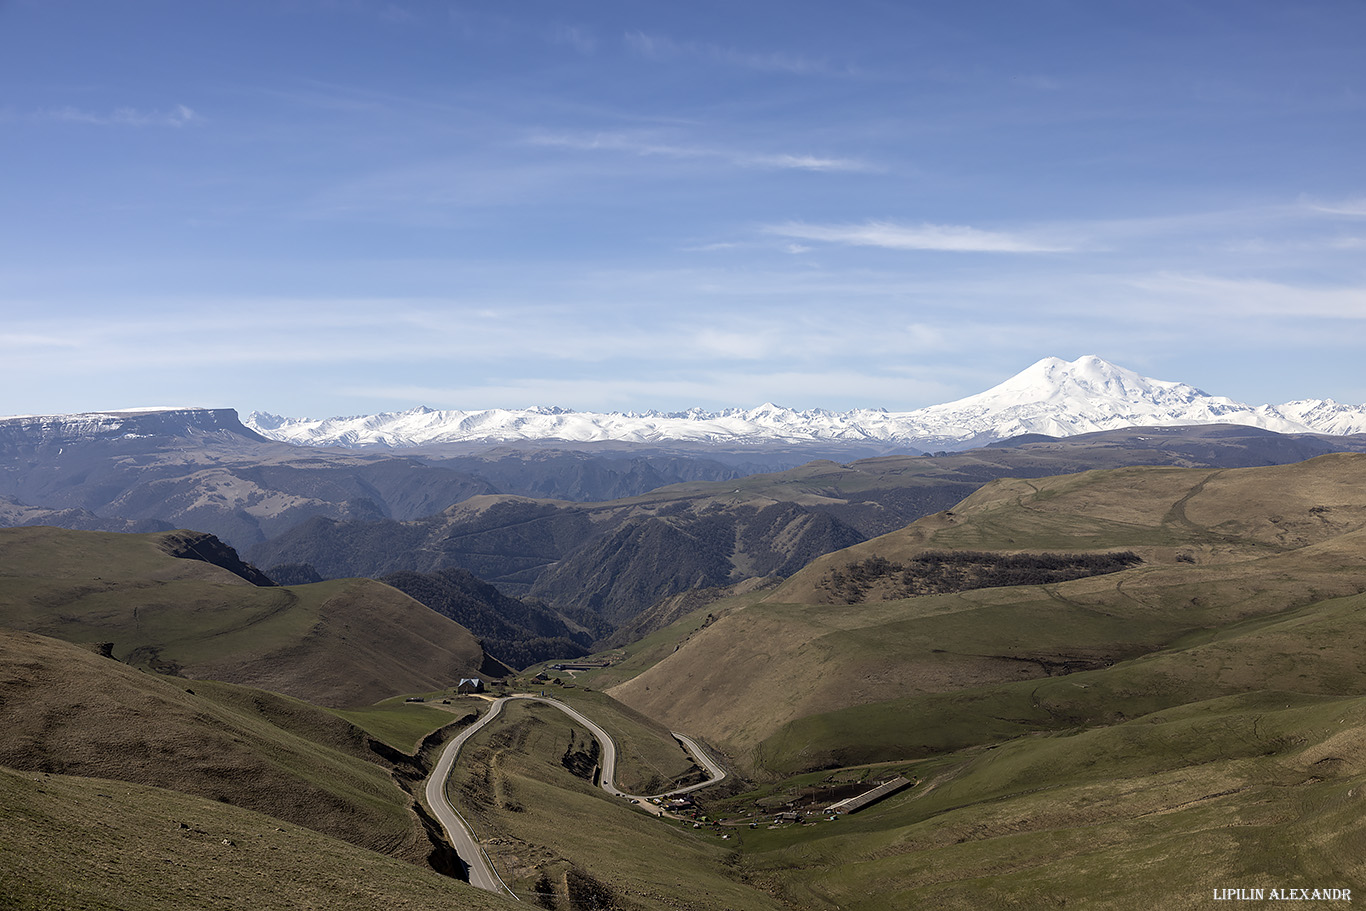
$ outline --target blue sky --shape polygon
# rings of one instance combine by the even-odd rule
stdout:
[[[0,0],[0,414],[67,412],[153,404],[203,404],[302,416],[546,404],[593,410],[743,406],[916,408],[984,390],[1045,356],[1096,354],[1142,373],[1260,404],[1316,396],[1366,402],[1366,53],[1366,5],[1359,2],[1097,2],[583,2]]]

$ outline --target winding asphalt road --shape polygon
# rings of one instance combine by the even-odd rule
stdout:
[[[486,714],[459,734],[447,745],[426,784],[425,793],[428,804],[447,832],[452,844],[467,868],[468,880],[471,884],[491,892],[513,894],[498,876],[467,823],[446,797],[445,785],[460,751],[467,740],[498,716],[506,702],[516,700],[539,702],[559,709],[588,729],[599,743],[601,758],[600,786],[611,795],[642,801],[641,808],[657,815],[662,815],[662,809],[648,802],[648,797],[627,794],[615,787],[616,745],[608,733],[576,709],[556,700],[534,696],[509,696],[494,700]],[[708,772],[708,780],[656,796],[663,797],[687,793],[720,781],[727,775],[692,739],[675,732],[674,736]]]
[[[444,827],[453,846],[466,867],[468,881],[473,885],[491,892],[510,892],[497,876],[467,824],[446,797],[445,786],[460,750],[467,740],[495,718],[501,711],[504,701],[500,699],[493,702],[485,715],[463,731],[447,745],[426,784],[425,794],[428,805]]]
[[[724,769],[708,756],[695,741],[683,734],[676,732],[670,732],[681,743],[699,765],[707,771],[708,779],[692,785],[670,791],[664,794],[655,796],[664,797],[675,796],[691,792],[716,783],[725,778],[727,774]]]

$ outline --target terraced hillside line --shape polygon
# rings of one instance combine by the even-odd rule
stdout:
[[[657,795],[630,795],[615,786],[617,748],[615,742],[605,730],[576,709],[552,698],[526,695],[513,695],[492,700],[490,710],[481,718],[463,731],[447,745],[425,786],[425,796],[432,811],[446,830],[452,844],[466,865],[469,884],[496,893],[505,893],[517,897],[498,875],[468,824],[447,797],[446,785],[461,748],[474,735],[497,717],[506,703],[513,700],[541,703],[559,709],[589,730],[599,744],[601,759],[600,787],[613,796],[636,801],[641,808],[659,817],[664,809],[648,802],[651,797],[664,797],[691,792],[718,782],[726,777],[726,772],[688,736],[675,732],[671,733],[710,777],[705,781]]]

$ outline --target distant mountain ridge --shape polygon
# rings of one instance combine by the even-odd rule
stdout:
[[[225,440],[266,443],[272,440],[243,425],[234,409],[188,407],[142,408],[63,415],[27,415],[0,418],[0,444],[17,443],[30,447],[101,440],[130,440],[165,437],[169,435],[198,438],[209,436]]]
[[[522,452],[476,445],[466,454],[444,451],[424,460],[417,449],[317,449],[268,439],[245,427],[232,409],[169,408],[120,410],[85,414],[0,418],[0,526],[45,525],[92,530],[147,532],[186,528],[209,532],[241,550],[316,516],[338,519],[413,519],[434,514],[479,493],[594,501],[627,497],[673,483],[731,479],[760,470],[778,470],[810,459],[811,453],[755,452],[726,464],[701,453],[616,452],[607,457],[546,447]]]
[[[420,407],[408,411],[315,420],[252,412],[243,423],[267,438],[303,445],[360,448],[403,448],[460,443],[511,443],[518,442],[751,445],[874,444],[935,450],[960,450],[1030,433],[1060,437],[1127,427],[1224,423],[1252,426],[1283,433],[1366,434],[1366,405],[1346,405],[1327,399],[1254,406],[1210,394],[1187,384],[1151,379],[1091,355],[1070,362],[1049,356],[989,390],[956,401],[905,412],[865,409],[835,412],[822,409],[798,410],[767,403],[756,408],[709,411],[622,413],[577,412],[551,407],[446,412]]]

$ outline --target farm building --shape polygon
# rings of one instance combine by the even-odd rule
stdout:
[[[857,796],[836,803],[827,808],[827,812],[839,814],[845,814],[854,812],[909,787],[913,782],[901,776],[897,777]]]

